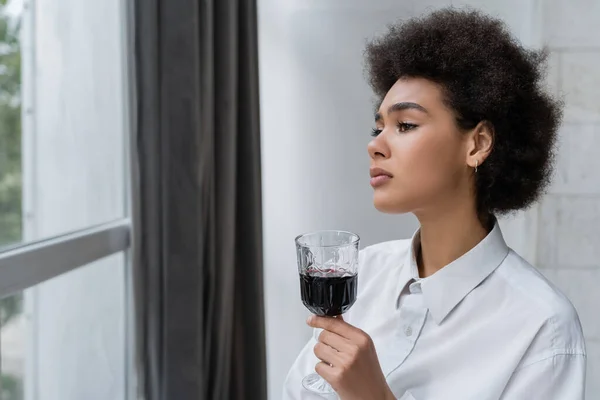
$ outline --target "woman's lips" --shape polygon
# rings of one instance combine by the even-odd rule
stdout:
[[[385,175],[381,174],[383,175],[378,175],[371,178],[370,181],[371,186],[375,188],[385,184],[386,183],[390,180],[392,179],[389,175]]]

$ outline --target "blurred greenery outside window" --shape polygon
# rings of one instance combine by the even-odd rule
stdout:
[[[19,36],[21,21],[6,12],[8,0],[0,0],[0,251],[6,246],[20,242],[22,238],[22,185],[21,144],[21,56]],[[10,375],[2,370],[0,399],[5,400],[23,400],[23,388],[22,377]],[[22,293],[0,300],[0,326],[3,328],[22,313]]]

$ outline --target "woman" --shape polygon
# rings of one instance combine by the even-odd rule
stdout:
[[[301,351],[286,380],[283,398],[301,400],[322,398],[302,388],[301,379],[314,370],[330,383],[341,399],[483,400],[488,399],[559,400],[584,399],[586,349],[578,317],[571,303],[533,267],[506,246],[495,217],[528,207],[537,199],[549,182],[557,128],[562,114],[560,104],[543,91],[544,54],[524,49],[512,37],[503,23],[478,12],[446,9],[391,27],[387,34],[368,45],[366,54],[370,83],[381,100],[375,119],[372,141],[368,145],[375,208],[386,213],[415,213],[421,227],[411,240],[384,242],[361,251],[358,300],[344,318],[310,317],[308,325],[324,330]]]

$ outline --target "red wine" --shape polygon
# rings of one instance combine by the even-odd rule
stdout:
[[[305,274],[300,274],[301,295],[303,304],[314,314],[321,316],[334,316],[342,314],[348,310],[354,303],[356,299],[357,289],[357,275],[353,275],[339,276],[320,273],[322,276],[309,272]]]

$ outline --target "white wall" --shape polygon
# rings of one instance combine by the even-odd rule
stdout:
[[[555,181],[549,193],[541,202],[537,241],[537,263],[545,275],[556,283],[572,301],[579,313],[586,339],[588,358],[587,399],[600,399],[600,321],[598,308],[600,304],[600,196],[600,160],[597,153],[600,148],[600,73],[598,69],[600,62],[600,34],[596,26],[600,18],[600,2],[586,0],[565,1],[555,0],[537,1],[541,21],[542,41],[551,49],[551,66],[549,82],[556,93],[564,97],[566,108],[565,119],[560,132],[560,144]]]
[[[443,1],[428,1],[290,0],[286,1],[260,0],[259,5],[259,35],[261,94],[264,222],[265,246],[265,272],[269,395],[271,399],[279,399],[284,378],[295,357],[310,335],[304,321],[308,313],[301,304],[293,239],[300,232],[326,228],[344,229],[356,232],[361,236],[363,245],[410,236],[417,226],[413,217],[381,215],[372,207],[372,190],[368,183],[368,158],[366,149],[373,116],[373,99],[362,73],[362,53],[366,39],[383,30],[386,24],[398,19],[418,14],[430,7],[449,4]],[[471,2],[505,19],[517,34],[526,42],[535,41],[536,31],[531,28],[533,3],[514,0]],[[509,243],[527,254],[526,234],[518,228],[527,225],[525,216],[520,216],[516,221],[505,223]]]
[[[74,0],[29,0],[24,25],[23,78],[24,124],[23,131],[25,240],[44,238],[123,217],[125,213],[124,94],[125,90],[122,41],[123,3],[119,0],[88,1]],[[118,254],[44,283],[29,291],[26,296],[28,325],[26,369],[25,374],[26,400],[120,400],[125,398],[125,275],[123,254]]]

